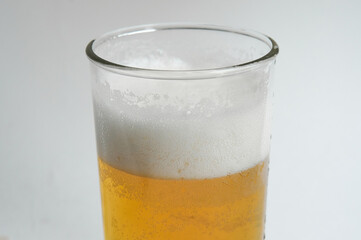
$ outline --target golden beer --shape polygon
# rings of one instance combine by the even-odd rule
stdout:
[[[249,240],[264,240],[265,210],[270,144],[271,94],[269,91],[278,46],[270,37],[251,31],[206,25],[160,24],[121,29],[108,33],[89,43],[85,51],[91,61],[92,90],[102,204],[104,231],[106,240]]]
[[[268,170],[268,159],[249,169],[238,173],[222,177],[206,179],[160,179],[138,176],[124,172],[109,165],[99,158],[100,183],[101,190],[105,237],[106,240],[165,239],[170,240],[198,240],[202,239],[211,240],[215,239],[230,240],[258,240],[263,239],[265,218],[265,205]]]

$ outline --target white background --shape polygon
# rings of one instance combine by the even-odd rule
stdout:
[[[61,1],[39,0],[27,1],[1,0],[0,5],[0,209],[0,239],[17,240],[57,240],[102,239],[102,226],[88,64],[84,49],[90,40],[107,31],[127,26],[150,23],[167,22],[200,22],[251,28],[272,36],[281,47],[276,67],[274,122],[269,187],[266,238],[270,240],[345,239],[360,239],[361,207],[361,71],[361,1],[303,0],[278,0],[274,1],[248,0],[201,0],[165,1],[157,0],[87,1],[73,0]]]

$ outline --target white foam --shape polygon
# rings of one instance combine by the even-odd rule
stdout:
[[[269,119],[269,107],[267,101],[267,82],[264,74],[269,74],[263,70],[240,79],[236,76],[221,79],[194,81],[160,81],[134,78],[123,76],[119,80],[119,75],[107,73],[99,76],[93,93],[94,97],[94,109],[96,125],[98,156],[114,167],[136,175],[158,178],[173,178],[198,179],[219,177],[243,171],[266,159],[269,153],[270,138]]]
[[[124,66],[129,66],[138,68],[142,68],[162,70],[182,70],[189,69],[189,65],[187,64],[183,61],[178,58],[172,57],[169,56],[164,50],[158,49],[157,50],[149,53],[144,53],[144,55],[148,55],[148,57],[130,56],[123,56],[122,64],[126,65]],[[145,51],[143,50],[142,54]]]

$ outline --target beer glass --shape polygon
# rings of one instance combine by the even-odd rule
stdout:
[[[91,62],[92,90],[105,240],[124,239],[180,239],[185,240],[198,239],[229,239],[258,240],[264,238],[265,210],[270,144],[271,82],[278,46],[271,38],[253,31],[201,24],[158,24],[121,29],[104,35],[89,43],[85,51]]]

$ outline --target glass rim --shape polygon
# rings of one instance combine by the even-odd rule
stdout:
[[[130,27],[121,28],[111,32],[106,33],[88,43],[85,50],[86,54],[90,61],[99,67],[109,71],[124,75],[153,79],[179,79],[183,80],[192,79],[196,79],[213,78],[236,74],[242,72],[251,70],[258,67],[258,66],[275,58],[279,52],[278,44],[270,37],[266,35],[249,29],[235,28],[217,25],[192,23],[161,23],[157,24],[153,24],[141,25]],[[260,57],[246,62],[217,68],[195,69],[184,69],[180,70],[166,69],[157,69],[133,67],[116,63],[105,59],[101,57],[94,52],[93,47],[95,42],[105,40],[111,38],[118,38],[124,36],[160,31],[164,31],[165,30],[201,30],[225,32],[246,36],[260,41],[266,44],[270,49],[267,53]]]

